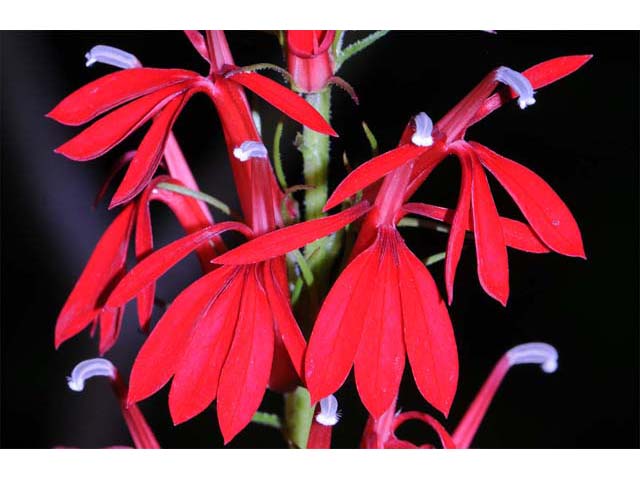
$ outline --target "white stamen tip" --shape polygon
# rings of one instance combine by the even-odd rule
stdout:
[[[433,123],[429,116],[426,113],[422,112],[414,117],[415,127],[415,132],[411,138],[412,143],[418,146],[427,147],[433,145],[433,136],[432,138]]]
[[[267,158],[268,154],[266,147],[261,142],[253,141],[245,141],[238,147],[234,148],[233,153],[234,156],[241,161],[246,161],[252,158]]]
[[[142,66],[141,62],[133,54],[117,48],[103,45],[95,45],[90,51],[85,54],[86,62],[86,66],[89,67],[98,62],[124,69],[134,68],[138,68]]]
[[[518,94],[518,104],[522,110],[523,109],[535,103],[534,92],[533,88],[529,80],[524,75],[509,68],[503,66],[496,69],[496,79],[500,82],[509,86],[512,90]]]
[[[103,358],[95,358],[93,359],[85,360],[76,365],[71,374],[67,379],[68,385],[71,390],[78,392],[83,391],[86,380],[96,376],[105,376],[115,380],[116,374],[116,369],[110,361]]]
[[[333,426],[337,424],[340,418],[340,412],[338,412],[338,403],[336,397],[332,395],[330,395],[320,400],[320,413],[316,414],[315,420],[322,425],[327,426]]]
[[[545,343],[534,343],[536,342],[519,345],[509,350],[506,355],[510,366],[521,364],[538,364],[545,373],[552,373],[556,371],[558,367],[558,351],[552,346]]]

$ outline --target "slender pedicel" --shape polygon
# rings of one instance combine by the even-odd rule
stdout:
[[[241,161],[246,161],[252,158],[267,158],[268,154],[267,150],[263,143],[256,141],[245,141],[238,147],[234,148],[233,153],[235,157]]]
[[[124,69],[137,68],[143,67],[141,63],[133,54],[117,48],[103,45],[95,45],[90,51],[85,54],[86,62],[86,66],[89,67],[98,62]]]
[[[327,426],[333,426],[337,424],[340,418],[340,414],[338,411],[338,403],[336,397],[332,395],[330,395],[320,400],[320,413],[316,414],[315,420],[322,425]]]
[[[523,109],[535,103],[534,92],[533,88],[529,80],[524,75],[509,68],[503,66],[496,69],[496,79],[500,82],[509,86],[519,95],[518,102],[521,109]]]
[[[534,343],[521,344],[511,349],[502,356],[481,388],[456,429],[453,435],[454,442],[458,448],[468,448],[472,441],[493,399],[496,392],[505,376],[512,366],[523,364],[539,364],[544,372],[551,373],[557,369],[558,354],[555,348],[547,343]]]
[[[418,146],[427,147],[433,145],[433,136],[432,138],[433,123],[429,116],[426,113],[422,112],[414,117],[415,127],[415,132],[411,138],[412,143]]]
[[[78,392],[83,392],[85,381],[96,376],[105,376],[113,380],[115,380],[117,373],[116,369],[111,362],[103,358],[95,358],[80,362],[73,370],[71,374],[67,379],[68,385],[71,390]]]

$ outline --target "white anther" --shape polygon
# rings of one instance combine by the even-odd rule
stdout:
[[[422,112],[414,117],[415,131],[411,138],[412,143],[418,146],[425,147],[433,145],[433,136],[432,138],[433,123],[429,116],[426,113]]]
[[[246,161],[252,158],[267,158],[268,154],[266,147],[261,142],[253,141],[245,141],[238,147],[234,148],[233,153],[234,156],[241,161]]]
[[[497,69],[496,74],[496,79],[500,82],[509,86],[519,95],[518,102],[521,109],[523,109],[535,103],[534,92],[533,88],[529,80],[524,75],[509,68],[502,66]]]
[[[552,373],[556,371],[558,366],[558,351],[552,346],[545,343],[534,343],[536,342],[519,345],[509,350],[506,354],[509,362],[509,366],[521,364],[538,364],[545,373]]]
[[[338,412],[338,403],[336,397],[332,395],[330,395],[320,400],[320,413],[316,414],[315,420],[322,425],[327,426],[333,426],[337,424],[340,418],[340,412]]]
[[[123,50],[113,47],[102,45],[95,45],[90,51],[85,54],[86,62],[86,66],[89,67],[98,62],[124,69],[134,68],[138,68],[142,66],[141,62],[132,54]]]
[[[95,358],[93,359],[85,360],[76,365],[71,374],[67,379],[68,385],[71,390],[78,392],[83,391],[85,381],[96,376],[105,376],[115,380],[116,374],[116,369],[110,361],[103,358]]]

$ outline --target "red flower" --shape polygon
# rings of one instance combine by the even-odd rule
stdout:
[[[288,285],[283,254],[344,227],[368,210],[367,204],[361,204],[339,214],[292,226],[258,236],[251,241],[215,259],[215,263],[227,263],[196,281],[177,297],[152,332],[136,358],[131,375],[129,402],[137,402],[156,392],[173,377],[169,398],[171,415],[176,424],[191,419],[217,398],[218,419],[226,443],[246,426],[257,409],[267,386],[282,385],[282,365],[274,365],[275,360],[287,360],[301,379],[305,341],[290,310]],[[106,303],[107,308],[117,309],[133,298],[181,259],[222,232],[224,223],[194,233],[155,252],[138,264],[119,282]],[[253,236],[253,231],[240,223],[233,227],[247,236]]]
[[[333,76],[333,62],[330,56],[329,51],[335,36],[335,31],[311,30],[287,30],[287,50],[288,68],[293,78],[295,85],[304,92],[313,92],[322,90]]]
[[[569,256],[585,257],[580,233],[577,224],[567,207],[547,183],[527,168],[503,157],[477,143],[464,140],[466,130],[494,110],[518,95],[521,108],[534,103],[533,89],[545,86],[575,71],[591,58],[587,55],[556,58],[536,65],[520,74],[503,66],[495,70],[431,129],[430,119],[424,114],[424,127],[417,129],[410,141],[406,139],[398,148],[375,158],[355,170],[338,186],[325,208],[330,208],[407,162],[415,162],[410,183],[404,194],[405,201],[413,194],[435,167],[449,154],[459,156],[462,169],[462,178],[460,194],[456,211],[450,215],[438,207],[414,205],[405,207],[407,211],[447,221],[452,223],[446,258],[446,283],[450,303],[453,297],[453,283],[465,231],[474,230],[480,282],[487,293],[505,305],[509,291],[507,245],[527,251],[540,253],[550,250]],[[499,217],[489,187],[483,167],[490,171],[514,199],[530,225]],[[500,81],[511,87],[491,95]]]
[[[208,77],[201,76],[195,72],[177,69],[131,68],[107,75],[81,88],[64,99],[47,115],[61,123],[69,125],[80,125],[86,123],[102,114],[112,110],[78,135],[55,150],[75,161],[91,160],[107,152],[152,118],[153,122],[146,134],[129,166],[124,178],[111,201],[111,207],[130,201],[146,186],[158,167],[171,129],[177,117],[191,96],[200,92],[206,93],[220,109],[222,103],[237,100],[229,97],[233,95],[233,85],[245,86],[295,120],[322,133],[336,135],[318,112],[294,93],[273,81],[254,72],[242,72],[231,64],[219,69],[213,69]]]
[[[164,176],[156,177],[137,201],[126,205],[102,236],[95,248],[86,266],[58,316],[55,332],[55,343],[56,349],[65,341],[93,323],[93,329],[100,325],[100,353],[103,354],[113,346],[119,334],[124,307],[115,309],[104,309],[104,303],[118,281],[124,276],[126,269],[126,257],[133,227],[136,225],[135,244],[135,252],[138,259],[144,258],[153,249],[153,243],[149,207],[151,201],[161,201],[171,209],[187,233],[202,229],[210,223],[194,199],[156,187],[159,182],[166,182],[181,185],[179,181]],[[148,328],[154,301],[154,284],[152,284],[138,297],[139,324],[144,331]],[[204,271],[211,270],[210,260],[217,254],[213,245],[204,245],[197,251]],[[217,244],[219,250],[222,244]]]
[[[402,424],[410,420],[418,420],[433,428],[436,432],[443,448],[469,448],[474,437],[494,397],[504,378],[512,366],[522,364],[538,364],[545,373],[553,373],[557,368],[557,351],[550,345],[543,343],[527,343],[512,348],[502,356],[477,394],[452,435],[447,430],[438,420],[429,415],[421,412],[395,412],[395,400],[387,411],[377,419],[369,418],[361,442],[361,448],[387,448],[396,449],[435,448],[430,444],[417,445],[398,438],[395,433]]]

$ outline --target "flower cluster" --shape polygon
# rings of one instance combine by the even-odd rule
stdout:
[[[105,154],[146,123],[151,123],[137,150],[124,158],[115,168],[129,164],[109,206],[122,208],[99,242],[57,319],[55,341],[57,347],[87,327],[100,327],[99,354],[104,355],[117,340],[126,303],[136,298],[140,325],[149,335],[135,358],[128,389],[118,388],[124,413],[171,381],[168,406],[175,424],[189,420],[216,401],[217,418],[226,444],[254,418],[267,388],[291,396],[308,389],[309,420],[301,442],[287,418],[283,430],[290,443],[313,448],[330,447],[331,427],[340,419],[334,395],[353,368],[359,395],[370,416],[361,445],[367,448],[413,448],[393,433],[405,420],[420,419],[436,429],[444,447],[468,447],[493,394],[511,365],[538,362],[551,372],[558,355],[546,344],[529,344],[507,352],[452,437],[436,418],[420,412],[395,413],[399,388],[407,357],[417,386],[423,397],[446,417],[454,400],[458,382],[458,352],[446,303],[425,264],[407,247],[396,226],[410,213],[450,224],[444,278],[449,305],[453,300],[455,274],[466,234],[474,235],[479,281],[489,295],[506,306],[509,293],[508,247],[534,253],[552,252],[585,258],[580,232],[571,212],[549,185],[529,169],[465,137],[470,127],[514,98],[522,109],[535,103],[534,92],[580,69],[590,56],[559,57],[536,65],[520,73],[504,66],[492,71],[436,124],[425,112],[415,116],[407,126],[397,147],[364,163],[344,179],[323,206],[325,212],[342,205],[338,213],[316,217],[301,217],[288,190],[275,174],[244,90],[248,89],[315,134],[337,136],[324,116],[305,100],[305,95],[323,96],[334,84],[353,89],[334,74],[347,56],[341,53],[344,31],[288,31],[283,36],[293,91],[247,67],[236,67],[223,31],[187,31],[186,36],[210,67],[207,76],[189,70],[146,68],[133,54],[100,45],[87,54],[87,66],[100,61],[123,69],[92,82],[63,99],[47,116],[68,126],[95,122],[55,151],[75,161],[88,161]],[[219,113],[243,220],[215,223],[171,129],[184,106],[196,92],[208,96]],[[457,206],[449,208],[408,201],[435,168],[450,156],[457,157],[462,168]],[[177,263],[195,251],[204,273],[173,300],[156,325],[150,328],[157,280]],[[314,286],[307,262],[315,254],[298,250],[329,235],[337,243],[347,227],[353,244],[345,243],[345,266],[333,284]],[[149,203],[157,200],[171,208],[187,235],[159,249],[154,249]],[[516,202],[527,223],[499,215],[485,173],[489,171]],[[83,365],[77,378],[90,376],[95,369],[117,379],[105,360]],[[238,231],[247,241],[228,252],[221,233]],[[127,251],[133,234],[136,265],[127,272]],[[305,282],[309,301],[299,309],[293,307]],[[330,279],[331,260],[313,263]],[[311,319],[308,346],[299,321]],[[328,148],[329,141],[299,148]],[[158,446],[154,440],[135,444],[142,447]],[[82,384],[72,375],[71,387]]]

